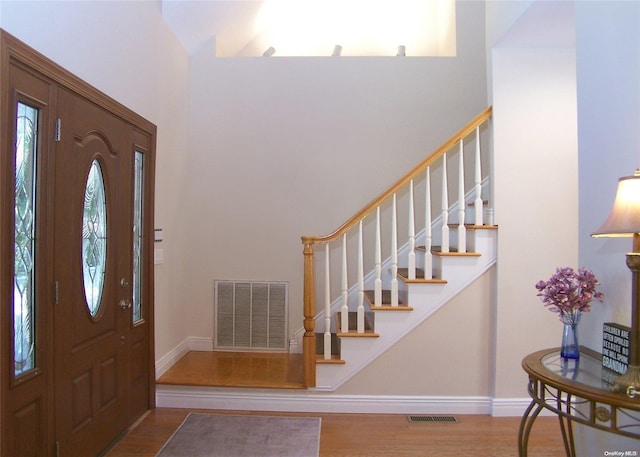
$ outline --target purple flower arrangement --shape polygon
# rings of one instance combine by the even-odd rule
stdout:
[[[580,268],[576,271],[570,267],[557,268],[555,274],[547,281],[539,281],[535,286],[539,293],[537,294],[548,309],[555,313],[559,313],[559,317],[561,321],[566,322],[568,316],[575,316],[578,320],[580,312],[588,312],[590,309],[590,302],[595,299],[602,302],[604,297],[604,293],[596,291],[596,286],[600,284],[592,271],[584,268]]]

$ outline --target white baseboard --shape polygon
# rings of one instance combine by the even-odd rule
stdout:
[[[156,391],[156,406],[161,407],[196,409],[236,410],[293,412],[397,414],[489,414],[491,403],[489,397],[443,397],[338,395],[299,390],[263,389],[242,389],[203,387],[193,387],[158,385]]]
[[[193,409],[238,410],[292,412],[345,413],[394,414],[486,414],[498,417],[521,416],[531,401],[531,398],[493,398],[489,397],[423,396],[338,395],[317,390],[261,389],[246,389],[180,386],[156,385],[156,406],[161,407],[169,407]],[[168,369],[190,351],[213,351],[213,338],[189,337],[156,362],[156,379],[163,375]]]
[[[529,398],[493,398],[491,406],[491,415],[495,417],[522,416],[532,399]]]
[[[189,352],[189,339],[187,338],[166,354],[156,361],[155,366],[156,375],[156,379],[162,376],[172,366],[181,358]]]
[[[189,351],[214,351],[213,342],[213,337],[188,337]]]
[[[526,397],[524,398],[495,398],[491,400],[491,409],[490,414],[494,417],[510,417],[517,416],[521,417],[531,402],[531,398]],[[545,409],[543,409],[539,416],[551,416],[555,414]]]
[[[213,351],[213,338],[197,337],[188,337],[174,348],[158,360],[155,362],[156,380],[160,377],[172,366],[185,355],[190,351]]]

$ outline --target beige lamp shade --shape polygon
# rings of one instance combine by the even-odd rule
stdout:
[[[640,169],[635,172],[634,176],[623,177],[619,179],[616,197],[614,203],[613,209],[604,223],[596,232],[591,235],[594,237],[631,237],[636,233],[640,233]]]

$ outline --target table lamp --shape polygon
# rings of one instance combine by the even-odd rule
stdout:
[[[640,394],[640,343],[639,339],[640,331],[640,292],[639,288],[640,282],[640,169],[638,169],[633,176],[619,178],[617,192],[612,210],[605,222],[592,236],[597,237],[633,237],[633,251],[626,254],[626,263],[632,274],[632,287],[630,348],[628,368],[625,374],[616,378],[612,387],[612,391],[625,392],[630,398]]]

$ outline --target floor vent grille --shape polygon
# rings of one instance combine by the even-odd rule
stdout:
[[[458,421],[455,416],[443,416],[421,415],[410,415],[406,417],[408,418],[409,422],[420,423],[457,423]]]

